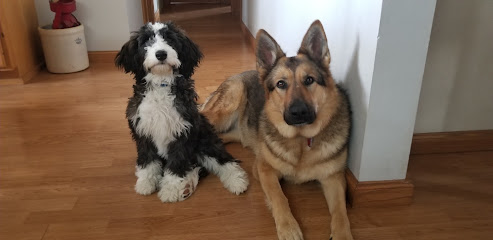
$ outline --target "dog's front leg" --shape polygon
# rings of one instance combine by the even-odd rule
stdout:
[[[235,194],[240,194],[246,191],[249,184],[248,175],[241,167],[238,161],[233,158],[226,150],[221,141],[215,133],[211,125],[206,122],[205,118],[202,118],[203,121],[201,130],[202,144],[200,144],[199,149],[202,155],[200,158],[201,164],[209,171],[218,176],[226,189]]]
[[[200,167],[198,166],[197,157],[193,150],[193,146],[187,140],[187,135],[181,135],[176,141],[169,145],[168,149],[168,154],[166,159],[166,163],[164,167],[163,176],[160,182],[160,189],[158,193],[158,196],[162,202],[172,202],[183,201],[192,195],[198,184]]]
[[[213,173],[219,177],[225,188],[229,190],[232,193],[238,195],[246,191],[249,184],[248,176],[246,172],[242,169],[238,162],[231,157],[224,158],[222,163],[219,162],[217,158],[212,157],[208,156],[202,156],[202,165],[209,171]]]
[[[163,171],[162,160],[153,146],[152,142],[145,138],[142,138],[134,133],[134,138],[137,142],[137,150],[138,154],[137,159],[136,170],[135,174],[137,177],[137,181],[135,185],[135,191],[139,194],[144,195],[148,195],[154,192],[159,189],[159,183],[163,175]]]
[[[162,165],[160,160],[154,160],[156,161],[151,161],[143,163],[142,164],[142,160],[137,162],[135,175],[137,176],[137,181],[135,185],[135,190],[138,194],[143,195],[147,195],[151,194],[156,191],[159,187],[159,183],[162,177]]]
[[[343,171],[330,176],[325,179],[320,180],[323,190],[329,209],[331,216],[331,239],[336,240],[353,240],[352,233],[351,235],[350,225],[347,214],[345,197],[346,181]]]
[[[291,212],[288,201],[283,192],[279,182],[279,172],[271,167],[271,166],[259,158],[257,161],[258,176],[263,190],[266,196],[269,205],[270,205],[276,226],[278,238],[281,240],[302,240],[303,236],[299,225]]]

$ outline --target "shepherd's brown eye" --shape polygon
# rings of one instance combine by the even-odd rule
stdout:
[[[283,80],[279,80],[276,84],[277,88],[282,89],[286,89],[287,87],[287,83]]]
[[[306,77],[304,81],[304,85],[306,85],[306,86],[310,85],[314,82],[314,78],[310,76]]]

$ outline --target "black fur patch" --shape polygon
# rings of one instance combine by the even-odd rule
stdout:
[[[178,72],[186,78],[190,78],[193,74],[195,68],[203,57],[203,55],[198,46],[193,42],[184,34],[183,30],[179,29],[173,22],[166,23],[168,27],[166,29],[162,29],[161,32],[170,45],[178,52],[178,57],[181,63],[181,65]]]
[[[216,134],[213,127],[203,115],[199,113],[196,103],[197,94],[194,89],[194,85],[192,80],[181,77],[177,77],[175,80],[175,85],[172,86],[172,94],[176,95],[175,102],[176,109],[185,120],[192,124],[191,128],[189,129],[187,137],[182,139],[180,138],[175,141],[184,150],[191,153],[212,157],[217,159],[218,163],[222,165],[227,162],[235,161],[231,155],[226,151],[220,138]],[[173,145],[168,148],[173,148]]]
[[[317,68],[318,76],[313,76],[315,80],[316,83],[320,85],[325,87],[327,86],[326,81],[327,80],[330,78],[330,72],[327,72],[325,71],[317,65],[316,70]]]
[[[273,85],[272,81],[267,81],[267,88],[269,92],[272,92],[275,88],[274,83]]]
[[[260,83],[257,71],[250,71],[249,74],[255,74],[255,77],[248,81],[244,81],[245,88],[247,92],[248,102],[247,100],[246,112],[248,119],[247,124],[254,127],[258,130],[258,121],[259,123],[258,113],[262,111],[265,103],[265,95],[264,88],[260,84]]]
[[[295,72],[297,67],[299,66],[300,62],[300,60],[295,57],[290,57],[288,58],[287,59],[287,60],[285,64],[287,68],[288,67],[293,73]]]

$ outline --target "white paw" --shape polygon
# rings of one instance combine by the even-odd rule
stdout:
[[[203,156],[202,163],[205,168],[218,176],[226,189],[233,193],[238,195],[246,190],[249,184],[248,177],[247,173],[243,170],[237,162],[229,162],[222,165],[218,163],[217,159],[207,156]]]
[[[232,163],[227,163],[222,166],[219,172],[219,177],[225,188],[229,190],[230,192],[238,195],[246,191],[248,187],[249,183],[248,176],[246,172],[241,168],[239,164],[235,162],[230,162]]]
[[[199,177],[198,173],[201,167],[197,167],[191,171],[183,178],[177,176],[168,171],[165,172],[163,177],[160,183],[161,188],[159,192],[158,191],[158,196],[162,202],[175,202],[182,201],[186,199],[192,195],[195,190],[198,183]]]
[[[138,179],[135,186],[135,190],[138,194],[143,195],[149,195],[156,191],[158,186],[159,180],[155,180],[145,179],[139,178],[141,179]]]
[[[162,177],[162,168],[160,162],[155,161],[155,162],[150,163],[144,168],[137,166],[135,175],[136,175],[138,179],[135,185],[135,190],[138,194],[145,195],[149,195],[156,191],[159,187],[159,183]]]

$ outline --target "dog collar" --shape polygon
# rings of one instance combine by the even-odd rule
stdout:
[[[161,83],[160,86],[163,87],[167,87],[168,85],[168,83]]]
[[[307,138],[307,143],[308,147],[310,147],[311,149],[313,142],[313,137],[311,138]]]

